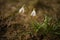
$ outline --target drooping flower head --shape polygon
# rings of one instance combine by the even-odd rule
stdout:
[[[31,16],[36,16],[36,12],[34,8],[31,13]]]
[[[24,13],[25,11],[24,5],[19,9],[19,13]]]

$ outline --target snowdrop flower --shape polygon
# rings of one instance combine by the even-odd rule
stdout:
[[[24,13],[25,12],[24,7],[23,5],[19,10],[19,13]]]
[[[31,16],[36,16],[36,12],[34,8],[32,12],[31,11]]]

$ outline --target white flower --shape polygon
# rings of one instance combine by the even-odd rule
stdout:
[[[23,5],[19,10],[19,13],[24,13],[25,12],[24,7]]]
[[[33,8],[33,11],[31,12],[31,16],[36,16],[36,12]]]

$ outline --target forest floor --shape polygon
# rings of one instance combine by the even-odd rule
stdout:
[[[0,40],[60,40],[60,0],[0,0]],[[23,14],[18,12],[20,11],[19,10],[24,4],[25,12]],[[34,8],[36,12],[36,16],[31,16],[31,13]],[[51,18],[52,19],[48,22],[49,21],[44,21],[45,19],[45,15],[48,17],[46,18],[47,20]],[[39,28],[42,24],[43,26],[43,28]],[[52,27],[55,27],[55,29],[50,28]],[[47,26],[48,28],[45,30],[45,29]]]

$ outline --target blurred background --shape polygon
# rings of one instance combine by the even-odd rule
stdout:
[[[60,40],[60,0],[0,0],[0,40]],[[45,25],[48,25],[46,27],[49,27],[49,29],[46,29],[48,31],[44,31],[45,29],[45,27],[44,29],[39,27],[41,27],[40,23],[41,24],[44,24],[45,22],[44,23],[45,17],[46,16],[47,16],[46,20],[50,19],[51,17],[51,20],[49,22],[45,21],[48,22],[44,25],[43,26],[44,27],[46,26]],[[25,12],[23,14],[18,12],[20,11],[19,10],[24,4]],[[36,12],[36,16],[32,17],[34,16],[31,16],[31,13],[34,8]],[[34,30],[39,30],[37,32]],[[51,28],[54,27],[54,29]],[[37,27],[36,29],[34,28]]]

